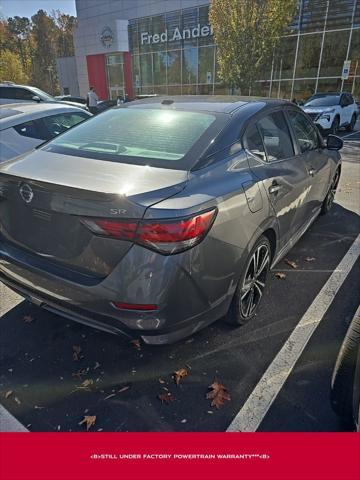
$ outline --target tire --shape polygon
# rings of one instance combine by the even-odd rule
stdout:
[[[267,237],[261,236],[250,252],[245,263],[245,267],[242,273],[228,312],[225,318],[226,322],[234,326],[240,326],[245,324],[255,316],[262,299],[271,263],[271,248],[270,243]],[[254,269],[256,272],[254,276]]]
[[[340,177],[340,171],[339,167],[336,171],[329,189],[325,198],[322,205],[321,209],[320,214],[323,215],[327,214],[330,210],[333,204],[333,203]]]
[[[352,132],[354,129],[356,122],[357,119],[356,116],[355,112],[352,116],[350,124],[346,127],[346,131],[348,132]]]
[[[353,412],[353,391],[357,357],[360,346],[360,316],[356,315],[349,327],[337,358],[332,377],[331,386],[331,404],[334,411],[345,420],[354,423],[354,418],[358,412]]]
[[[336,135],[338,132],[340,124],[340,120],[338,116],[337,115],[334,119],[330,129],[330,133],[334,135]]]

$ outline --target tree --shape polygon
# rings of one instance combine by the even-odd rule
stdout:
[[[32,82],[37,86],[51,93],[55,94],[59,89],[58,81],[56,72],[57,36],[57,28],[53,18],[47,15],[46,11],[40,10],[32,17],[32,35],[36,46],[33,57],[33,63]]]
[[[10,39],[10,43],[7,47],[18,54],[24,71],[28,76],[31,72],[31,64],[32,44],[30,36],[31,31],[31,27],[30,20],[26,17],[22,17],[16,16],[12,18],[8,18],[7,23],[7,27]]]
[[[214,31],[214,37],[218,47],[218,61],[220,70],[219,74],[222,81],[232,88],[238,88],[246,93],[251,90],[256,79],[259,79],[260,73],[273,56],[273,52],[281,37],[285,32],[296,12],[297,0],[212,0],[209,13],[209,19]]]
[[[74,56],[75,52],[74,53],[73,33],[76,26],[77,21],[75,17],[67,14],[62,13],[58,10],[54,11],[53,9],[51,15],[54,20],[57,27],[57,57],[65,57]]]
[[[28,78],[23,68],[19,55],[9,50],[3,50],[0,59],[0,80],[2,81],[6,80],[21,84],[27,82]]]

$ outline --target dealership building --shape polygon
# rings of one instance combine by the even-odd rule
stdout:
[[[208,18],[209,4],[206,0],[76,0],[78,25],[74,33],[76,72],[78,82],[78,93],[62,82],[62,89],[73,94],[86,95],[89,85],[93,85],[101,99],[114,99],[127,93],[131,97],[143,94],[229,94],[229,89],[221,83],[218,72],[217,57],[217,48]],[[360,97],[360,0],[299,0],[297,14],[274,54],[258,79],[252,91],[240,93],[274,97],[303,99],[315,92],[326,91],[349,91]]]

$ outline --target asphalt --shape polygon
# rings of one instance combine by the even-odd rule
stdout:
[[[60,318],[25,302],[0,285],[1,336],[0,341],[0,403],[19,421],[31,431],[84,431],[84,426],[79,424],[85,415],[97,415],[94,430],[113,431],[225,431],[254,388],[264,372],[358,235],[360,223],[357,211],[360,205],[360,125],[355,134],[345,137],[343,173],[335,204],[330,214],[317,220],[286,257],[300,265],[295,271],[282,261],[272,273],[261,309],[255,319],[246,326],[235,329],[220,321],[189,339],[172,346],[150,347],[142,345],[139,350],[126,340]],[[351,429],[335,416],[329,405],[329,388],[332,369],[343,337],[360,301],[358,286],[360,264],[358,260],[336,296],[322,321],[260,426],[259,431],[346,431]],[[217,411],[205,396],[214,380],[221,382],[228,390],[232,399]],[[185,367],[189,373],[177,386],[171,373]],[[169,405],[160,401],[158,395],[171,393],[173,398]],[[73,346],[81,346],[80,360],[73,359]],[[285,272],[286,279],[276,279],[275,272]],[[88,388],[79,388],[84,380],[92,380]],[[307,256],[315,259],[309,263]]]

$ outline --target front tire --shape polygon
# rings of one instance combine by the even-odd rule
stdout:
[[[348,132],[352,132],[354,129],[356,122],[356,116],[355,112],[352,116],[350,124],[346,127],[346,131]]]
[[[255,316],[263,296],[270,267],[271,261],[271,248],[269,240],[265,236],[261,236],[252,249],[245,263],[245,267],[240,279],[226,318],[227,323],[237,326],[244,325]]]
[[[328,213],[332,207],[336,192],[340,177],[340,171],[341,170],[337,169],[327,194],[323,202],[321,209],[321,215],[324,215]]]
[[[339,353],[334,369],[331,384],[331,402],[333,410],[341,417],[348,421],[354,421],[354,417],[353,406],[353,391],[355,378],[356,364],[360,341],[360,317],[356,315],[347,332]]]
[[[340,121],[338,116],[337,115],[334,119],[330,129],[330,133],[334,135],[336,135],[338,132],[340,124]]]

